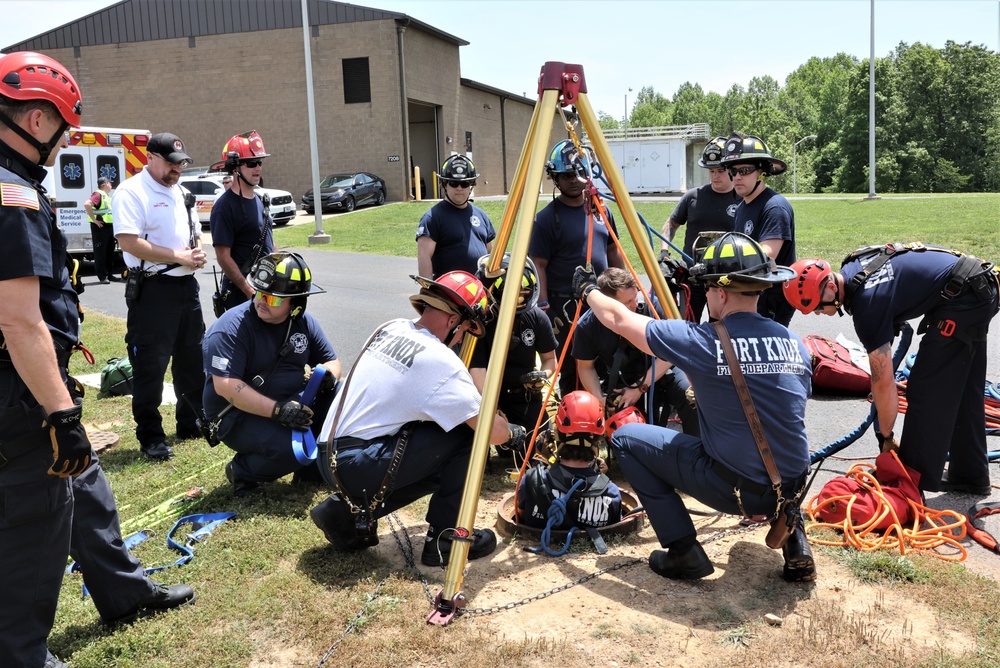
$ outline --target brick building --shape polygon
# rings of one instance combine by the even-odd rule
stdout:
[[[90,126],[132,127],[174,132],[183,138],[196,164],[207,165],[220,159],[221,147],[231,135],[256,128],[271,156],[265,164],[266,185],[289,190],[298,198],[312,185],[301,0],[123,0],[105,9],[3,49],[4,53],[25,50],[44,52],[68,66],[84,92],[84,124]],[[309,0],[310,43],[321,177],[337,171],[363,170],[385,178],[390,201],[409,197],[411,166],[419,166],[427,188],[432,187],[431,175],[452,152],[468,153],[482,175],[476,193],[481,196],[505,194],[513,177],[536,101],[460,77],[460,47],[469,43],[403,14],[324,0]],[[559,124],[554,124],[553,143],[564,135]],[[524,73],[527,81],[535,80],[538,71]]]

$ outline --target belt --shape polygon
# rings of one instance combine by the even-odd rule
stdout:
[[[761,496],[774,491],[770,484],[758,483],[736,473],[717,460],[711,458],[711,469],[723,480],[734,487],[738,487],[742,491]],[[796,479],[789,481],[782,481],[783,496],[789,498],[795,494],[801,484],[805,482],[806,472]]]
[[[180,276],[177,276],[165,274],[154,274],[156,273],[147,275],[143,280],[148,281],[178,282],[190,279],[194,279],[194,274],[188,274]]]
[[[550,290],[547,293],[550,299],[553,298],[571,299],[575,299],[575,295],[572,293],[558,292]]]
[[[73,350],[66,350],[56,349],[55,351],[58,365],[60,369],[65,370],[68,368],[69,363]],[[9,356],[9,354],[5,349],[0,356],[0,370],[11,370],[15,369],[14,365]]]
[[[334,439],[334,444],[338,453],[348,449],[365,448],[371,443],[380,439],[372,439],[370,440],[353,437],[342,437]]]

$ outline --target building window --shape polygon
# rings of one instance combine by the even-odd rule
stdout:
[[[369,66],[369,61],[367,57],[359,58],[343,59],[344,97],[345,104],[360,103],[371,103],[371,92]]]

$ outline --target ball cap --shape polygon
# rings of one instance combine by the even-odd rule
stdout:
[[[192,162],[192,160],[185,150],[184,144],[180,138],[175,134],[164,132],[152,136],[149,141],[147,147],[147,151],[155,153],[171,163]]]

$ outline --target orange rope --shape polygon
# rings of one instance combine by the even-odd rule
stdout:
[[[909,527],[902,526],[893,506],[887,499],[870,464],[855,464],[845,474],[878,501],[878,506],[867,521],[856,524],[852,521],[851,512],[858,498],[858,494],[831,496],[821,499],[822,494],[814,495],[803,509],[810,521],[805,528],[807,533],[824,528],[833,529],[842,533],[843,540],[825,540],[814,537],[808,539],[815,544],[842,547],[852,547],[863,552],[882,550],[898,550],[901,555],[911,552],[922,552],[946,561],[964,561],[967,555],[966,550],[959,541],[966,536],[967,518],[954,510],[938,510],[927,507],[910,499],[906,499],[915,517]],[[825,522],[818,519],[823,505],[846,501],[847,505],[844,521],[838,522]],[[934,550],[945,545],[953,547],[956,553],[942,554]],[[891,515],[892,525],[883,531],[875,528]]]

